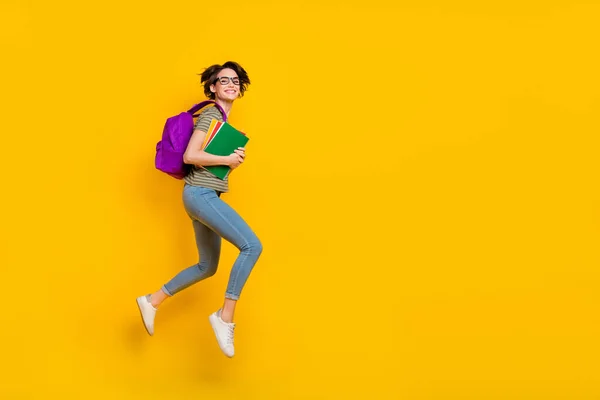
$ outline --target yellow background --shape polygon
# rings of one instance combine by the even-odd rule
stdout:
[[[600,5],[597,1],[413,1],[199,2],[175,0],[155,5],[140,1],[1,1],[2,89],[2,281],[0,398],[137,399],[348,399],[593,399],[600,399],[599,337],[600,143],[600,89],[598,52]],[[236,358],[229,360],[220,353],[206,317],[220,306],[235,248],[225,243],[219,273],[172,299],[158,312],[155,337],[146,336],[134,298],[155,289],[197,259],[192,229],[181,205],[181,183],[154,169],[154,150],[165,120],[203,98],[198,75],[207,66],[233,59],[245,66],[253,82],[245,98],[235,104],[231,121],[251,137],[245,164],[231,176],[231,193],[223,197],[249,221],[266,247],[237,308]]]

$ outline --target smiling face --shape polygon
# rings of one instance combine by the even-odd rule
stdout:
[[[215,93],[216,98],[225,101],[231,102],[238,98],[240,91],[240,83],[239,78],[236,72],[233,69],[227,68],[222,70],[217,74],[217,78],[210,88],[211,92]]]

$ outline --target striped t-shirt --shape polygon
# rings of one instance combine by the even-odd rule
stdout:
[[[203,168],[193,165],[187,175],[184,177],[184,181],[190,185],[196,186],[200,186],[213,189],[220,192],[228,192],[228,176],[223,180],[215,176]],[[214,106],[208,106],[201,112],[196,121],[195,128],[204,132],[207,132],[213,119],[223,122],[223,118],[221,112]]]

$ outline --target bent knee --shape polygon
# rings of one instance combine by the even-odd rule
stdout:
[[[200,274],[206,277],[209,277],[214,275],[217,271],[218,263],[216,262],[207,262],[201,261],[201,262],[197,264],[197,267],[200,272]]]
[[[261,241],[256,237],[246,243],[241,250],[252,254],[258,256],[262,253],[263,249],[263,246]]]

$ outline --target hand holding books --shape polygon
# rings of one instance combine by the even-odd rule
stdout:
[[[245,159],[245,149],[242,147],[237,148],[239,149],[234,150],[234,153],[227,157],[230,159],[228,164],[231,169],[234,169],[241,165]]]

